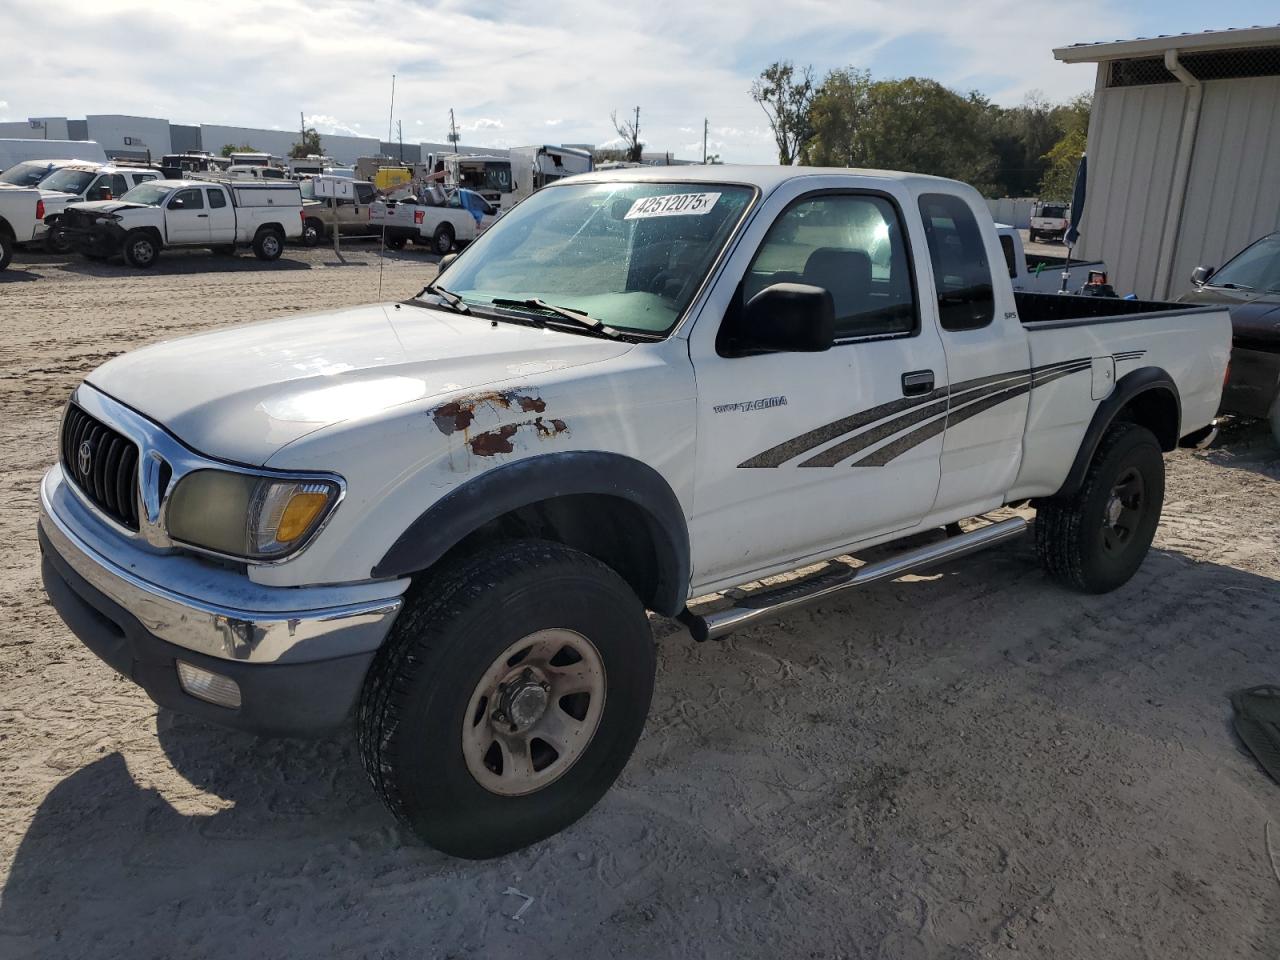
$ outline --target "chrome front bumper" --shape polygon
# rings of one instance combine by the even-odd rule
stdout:
[[[160,552],[118,534],[97,517],[69,489],[59,466],[49,469],[41,485],[40,529],[48,546],[87,584],[134,617],[152,636],[179,647],[222,660],[261,664],[300,664],[371,652],[379,648],[399,611],[409,580],[292,588],[270,587],[255,584],[239,569],[222,568],[179,552]]]

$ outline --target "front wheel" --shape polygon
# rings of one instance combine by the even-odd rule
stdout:
[[[57,255],[65,255],[71,252],[73,245],[70,237],[65,230],[59,223],[55,223],[50,228],[45,240],[45,247],[47,252]]]
[[[1272,433],[1277,444],[1280,445],[1280,396],[1277,397],[1273,404],[1269,414],[1269,420]],[[0,264],[0,270],[4,266]]]
[[[408,239],[402,235],[389,235],[386,239],[385,244],[388,249],[397,250],[404,250]]]
[[[1046,571],[1059,582],[1085,592],[1101,593],[1116,589],[1130,579],[1141,564],[1150,548],[1161,514],[1164,491],[1164,462],[1158,439],[1146,428],[1130,422],[1113,423],[1103,435],[1079,491],[1073,496],[1038,501],[1035,528],[1037,552]]]
[[[458,562],[455,568],[417,583],[367,676],[358,709],[357,730],[364,767],[389,809],[427,843],[451,855],[474,859],[499,856],[553,835],[581,817],[605,794],[627,762],[640,736],[652,696],[655,667],[654,642],[643,607],[630,587],[614,570],[580,552],[551,542],[530,540],[495,545]]]
[[[324,235],[324,226],[322,222],[314,218],[309,218],[304,222],[302,236],[301,238],[304,245],[311,247],[317,246]]]
[[[141,269],[148,269],[153,266],[158,258],[159,248],[153,237],[145,231],[138,230],[126,235],[122,247],[125,260],[131,266]]]
[[[264,228],[258,232],[253,241],[253,250],[258,259],[265,261],[274,261],[280,257],[284,248],[283,238],[280,233],[272,229]]]
[[[11,230],[5,224],[0,224],[0,271],[6,269],[12,260],[15,239]]]

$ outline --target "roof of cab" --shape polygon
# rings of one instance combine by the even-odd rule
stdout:
[[[854,168],[765,165],[694,165],[652,166],[621,168],[575,175],[558,182],[571,183],[613,181],[656,181],[738,183],[756,186],[767,193],[784,183],[797,179],[835,176],[937,184],[941,183],[956,184],[957,181],[915,173]]]

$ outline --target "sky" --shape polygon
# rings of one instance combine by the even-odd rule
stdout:
[[[1093,87],[1094,66],[1060,64],[1051,57],[1054,46],[1277,22],[1276,0],[1223,0],[1210,6],[1189,0],[651,0],[639,4],[589,0],[217,0],[216,4],[162,4],[132,0],[48,0],[8,5],[0,38],[0,120],[110,113],[163,117],[178,122],[296,129],[300,111],[321,131],[388,138],[392,73],[396,74],[395,114],[406,142],[444,141],[453,107],[463,143],[499,147],[539,143],[607,143],[617,139],[610,113],[630,116],[639,105],[641,138],[649,149],[688,159],[701,158],[704,118],[709,125],[709,152],[728,162],[772,162],[776,156],[765,116],[748,95],[752,79],[773,60],[788,59],[818,72],[850,65],[869,69],[875,78],[928,76],[960,91],[978,89],[999,104],[1016,105],[1032,90],[1061,101]]]

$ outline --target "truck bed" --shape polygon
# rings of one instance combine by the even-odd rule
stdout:
[[[1015,291],[1014,296],[1020,319],[1025,326],[1036,328],[1077,326],[1091,324],[1123,322],[1172,313],[1189,314],[1222,312],[1213,306],[1197,307],[1174,302],[1135,300],[1105,297],[1073,296],[1058,294]]]

